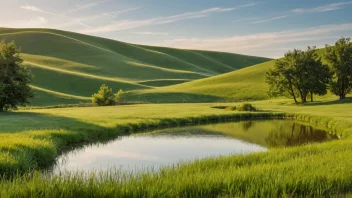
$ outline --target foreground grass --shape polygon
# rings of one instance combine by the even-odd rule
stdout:
[[[352,112],[345,110],[352,108],[352,103],[324,102],[313,105],[300,106],[286,105],[280,105],[280,100],[255,102],[256,107],[269,112],[249,113],[243,113],[211,108],[213,104],[144,105],[113,107],[50,109],[30,110],[0,115],[0,124],[2,129],[0,166],[2,173],[14,173],[15,169],[37,168],[51,163],[60,151],[66,146],[81,142],[88,142],[115,137],[122,133],[163,126],[192,124],[252,117],[285,116],[310,122],[327,127],[342,136],[342,140],[293,148],[279,149],[272,149],[268,152],[246,155],[207,159],[165,168],[158,173],[140,173],[135,176],[126,175],[117,171],[109,173],[94,173],[90,175],[70,175],[50,177],[46,177],[38,173],[30,175],[16,177],[11,180],[4,180],[0,182],[1,195],[13,197],[124,197],[135,197],[139,196],[152,197],[179,197],[254,196],[274,197],[281,196],[337,196],[351,193],[352,189],[352,151]]]
[[[5,195],[16,197],[106,197],[215,197],[219,196],[250,197],[261,197],[302,196],[306,197],[343,195],[352,191],[352,172],[350,168],[352,164],[352,150],[351,141],[342,141],[331,143],[326,143],[319,145],[313,145],[297,148],[275,150],[265,153],[260,153],[241,156],[236,156],[202,160],[187,164],[162,169],[159,173],[142,173],[132,176],[116,171],[98,173],[87,175],[73,175],[57,176],[45,179],[38,173],[33,176],[19,177],[10,182],[1,182],[0,186]]]

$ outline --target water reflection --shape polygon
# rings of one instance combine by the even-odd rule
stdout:
[[[311,126],[309,126],[301,124],[294,123],[290,126],[280,125],[270,131],[268,135],[265,140],[266,140],[267,145],[271,147],[286,147],[302,145],[314,142],[322,142],[334,139],[338,138],[337,137],[328,133],[325,131],[320,129],[316,129]]]
[[[80,171],[87,172],[97,170],[107,170],[111,168],[118,168],[124,171],[130,171],[153,168],[157,169],[161,166],[174,164],[183,161],[187,161],[200,158],[211,157],[222,155],[241,154],[253,152],[265,151],[271,147],[293,146],[315,142],[328,141],[337,138],[325,131],[299,122],[288,120],[263,120],[259,121],[246,121],[180,128],[167,129],[129,136],[123,136],[115,140],[99,144],[94,144],[68,152],[59,157],[56,165],[52,168],[53,174],[57,174],[61,171]]]

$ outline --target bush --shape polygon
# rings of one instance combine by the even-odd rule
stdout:
[[[259,110],[252,105],[253,104],[248,103],[244,103],[244,104],[236,106],[232,106],[226,107],[226,110],[235,111],[235,110],[240,111],[257,111]]]
[[[100,88],[98,92],[99,93],[93,94],[92,98],[92,102],[94,105],[103,106],[108,106],[115,105],[115,99],[114,95],[111,88],[110,90],[109,87],[104,84],[100,87]]]
[[[114,95],[115,97],[115,101],[120,104],[123,103],[124,103],[125,96],[125,92],[121,89]]]

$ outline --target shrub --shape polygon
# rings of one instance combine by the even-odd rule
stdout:
[[[100,87],[99,92],[92,95],[92,102],[94,105],[103,106],[108,106],[115,105],[115,98],[113,94],[112,89],[108,89],[110,88],[104,84]]]
[[[120,104],[124,102],[125,96],[125,92],[121,89],[114,95],[115,97],[115,101]]]
[[[252,105],[253,104],[248,103],[244,103],[244,104],[236,106],[232,106],[226,107],[226,110],[235,111],[235,110],[240,111],[257,111],[259,110]]]

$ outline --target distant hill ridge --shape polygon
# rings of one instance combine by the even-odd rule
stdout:
[[[101,84],[106,84],[115,90],[122,89],[126,91],[135,91],[132,95],[158,90],[158,87],[163,87],[183,83],[223,74],[271,60],[266,58],[227,53],[195,50],[188,50],[130,44],[123,42],[65,31],[49,29],[20,29],[0,28],[0,40],[13,41],[22,48],[22,55],[24,59],[24,64],[30,66],[35,76],[32,86],[36,91],[36,97],[33,101],[33,105],[47,105],[76,103],[83,100],[88,100]]]

